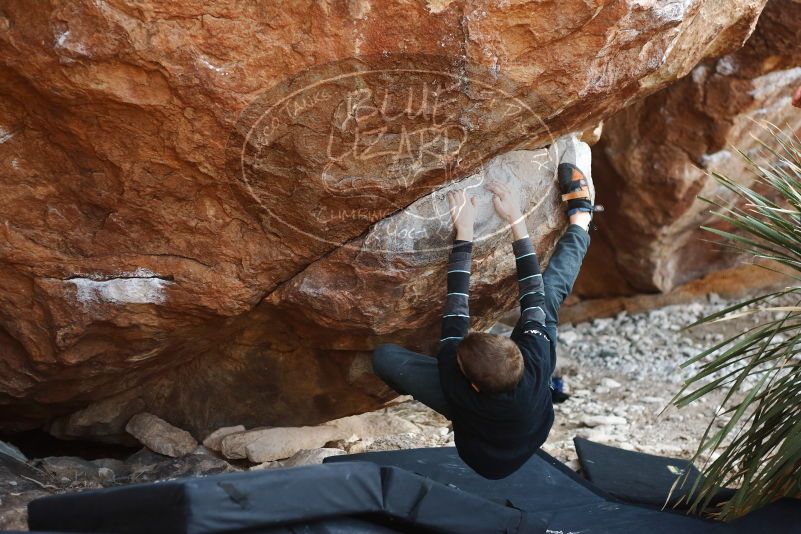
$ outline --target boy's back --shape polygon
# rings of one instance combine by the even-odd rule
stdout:
[[[555,359],[554,346],[546,332],[544,304],[545,298],[543,279],[538,260],[522,217],[513,211],[509,215],[514,240],[511,247],[515,257],[521,315],[510,340],[482,333],[469,333],[469,297],[472,256],[471,241],[457,239],[449,256],[446,304],[443,316],[441,345],[437,356],[441,386],[450,408],[456,446],[464,462],[485,478],[503,478],[518,469],[545,441],[553,422],[553,412],[550,379]],[[495,185],[490,187],[502,201],[512,194],[503,186]]]
[[[443,345],[438,355],[438,363],[442,388],[450,405],[456,446],[462,459],[479,474],[490,479],[504,478],[522,466],[546,440],[554,420],[550,382],[550,343],[545,336],[525,334],[516,329],[511,338],[519,347],[523,357],[524,367],[522,378],[513,391],[501,393],[482,393],[475,391],[460,369],[456,357],[456,343]]]

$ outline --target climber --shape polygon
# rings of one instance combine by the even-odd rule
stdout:
[[[374,372],[400,394],[408,394],[452,420],[456,448],[464,462],[485,478],[498,479],[508,476],[524,464],[546,439],[554,419],[550,378],[555,368],[555,349],[558,309],[571,290],[590,241],[588,230],[594,209],[594,189],[589,175],[569,161],[568,150],[558,166],[558,177],[570,224],[557,245],[546,270],[542,274],[521,212],[518,194],[502,183],[489,184],[496,212],[510,227],[513,238],[512,247],[516,261],[521,315],[510,337],[469,331],[468,297],[474,220],[476,211],[475,198],[468,198],[465,191],[449,192],[448,199],[456,236],[449,258],[446,305],[442,321],[442,337],[436,359],[392,344],[380,345],[373,353]],[[589,153],[587,145],[578,142],[579,148]]]

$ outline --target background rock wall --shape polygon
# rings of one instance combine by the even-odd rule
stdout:
[[[365,355],[377,341],[408,341],[422,350],[433,347],[446,255],[416,254],[419,242],[407,242],[404,255],[365,253],[358,248],[397,209],[426,199],[435,206],[437,189],[476,174],[475,165],[453,173],[432,165],[412,187],[399,187],[385,165],[363,165],[359,178],[375,190],[368,213],[328,228],[308,215],[312,210],[350,208],[354,202],[315,185],[326,139],[316,131],[335,117],[326,107],[304,109],[293,135],[250,170],[268,171],[273,189],[257,192],[226,169],[226,144],[254,102],[269,89],[315,78],[330,62],[359,56],[358,69],[385,65],[396,53],[427,54],[426,67],[451,74],[478,71],[510,83],[532,106],[539,123],[527,131],[515,119],[470,113],[484,103],[471,86],[459,91],[459,119],[484,118],[492,127],[471,131],[471,142],[487,161],[519,149],[537,149],[564,132],[583,129],[689,73],[701,59],[733,53],[750,34],[765,0],[660,0],[540,3],[354,1],[257,4],[205,1],[30,2],[11,0],[0,5],[0,223],[0,428],[14,430],[47,425],[55,435],[115,438],[131,414],[145,409],[199,435],[229,423],[259,425],[312,423],[373,407],[390,393],[371,378]],[[486,323],[513,303],[512,266],[500,241],[479,248],[472,312]],[[564,225],[553,186],[540,175],[529,200],[540,251],[546,257]],[[291,230],[266,216],[260,201],[280,197],[274,208],[295,225]],[[637,289],[668,287],[660,273],[637,281]],[[510,181],[525,172],[525,160],[502,174]],[[305,225],[314,232],[329,231],[328,239],[308,239]],[[608,190],[634,191],[618,182]],[[448,238],[438,234],[436,246],[445,246]]]
[[[791,107],[791,97],[801,83],[801,3],[795,0],[771,0],[766,7],[753,34],[741,50],[698,64],[688,76],[616,114],[604,124],[604,135],[594,151],[594,175],[600,198],[609,211],[596,219],[600,231],[577,286],[577,292],[586,298],[669,291],[679,285],[739,263],[738,255],[709,243],[718,239],[698,227],[706,223],[722,224],[709,216],[709,206],[696,197],[714,198],[722,193],[709,173],[715,171],[746,185],[753,179],[748,164],[737,150],[759,161],[766,154],[760,143],[772,139],[764,125],[765,120],[789,134],[801,132],[801,113]]]

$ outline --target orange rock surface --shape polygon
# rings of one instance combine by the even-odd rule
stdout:
[[[584,298],[671,291],[676,286],[738,264],[742,259],[730,250],[712,243],[720,239],[700,229],[701,224],[722,225],[710,215],[710,206],[697,197],[730,201],[709,173],[716,172],[746,185],[753,181],[753,172],[738,150],[758,162],[770,161],[770,156],[761,143],[775,144],[766,123],[774,125],[786,134],[801,134],[801,111],[792,108],[791,97],[801,82],[801,3],[795,0],[770,0],[762,14],[754,32],[745,45],[736,52],[702,62],[679,82],[629,107],[604,122],[604,137],[594,150],[593,172],[600,199],[609,211],[596,219],[600,231],[576,289]],[[770,278],[770,272],[757,270],[755,275]],[[762,281],[754,280],[753,286],[762,286]]]
[[[268,2],[116,0],[39,3],[10,0],[0,6],[0,177],[0,428],[11,431],[45,425],[56,436],[117,439],[131,415],[146,410],[201,437],[218,426],[309,424],[372,408],[390,393],[371,376],[367,355],[376,342],[393,340],[430,350],[436,340],[448,238],[437,190],[446,184],[465,183],[491,160],[510,181],[536,170],[552,137],[587,127],[689,73],[700,60],[735,52],[751,32],[765,0],[641,0],[526,2],[356,0]],[[483,326],[513,305],[512,268],[506,239],[491,220],[481,230],[487,238],[477,249],[473,312]],[[554,186],[543,171],[527,183],[526,200],[543,257],[565,225]],[[429,100],[410,90],[436,86],[436,80],[452,82]],[[714,63],[694,70],[714,81]],[[405,236],[388,231],[396,222],[404,222]],[[413,93],[415,114],[403,102]],[[382,93],[395,103],[382,109]]]

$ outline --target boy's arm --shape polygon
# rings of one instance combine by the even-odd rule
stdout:
[[[445,309],[442,319],[442,328],[441,343],[457,342],[467,335],[469,328],[469,309],[468,304],[472,246],[472,242],[457,238],[449,255],[447,279],[447,292]]]
[[[517,329],[521,329],[528,323],[533,322],[541,326],[545,326],[544,299],[544,286],[540,268],[534,248],[525,228],[525,224],[521,221],[519,225],[513,225],[512,229],[514,238],[512,246],[515,257],[518,285],[519,302],[521,312]]]
[[[448,203],[454,227],[456,231],[456,237],[448,260],[447,289],[446,303],[442,321],[441,343],[458,343],[469,332],[469,309],[468,305],[474,219],[476,210],[475,199],[468,199],[464,191],[453,191],[448,193]]]
[[[505,184],[498,182],[487,186],[494,194],[493,202],[498,215],[511,226],[513,237],[513,250],[515,255],[521,315],[514,332],[520,332],[523,326],[533,322],[540,326],[544,326],[545,322],[544,303],[544,287],[539,264],[525,224],[525,220],[520,210],[519,199],[516,192],[511,190]]]

